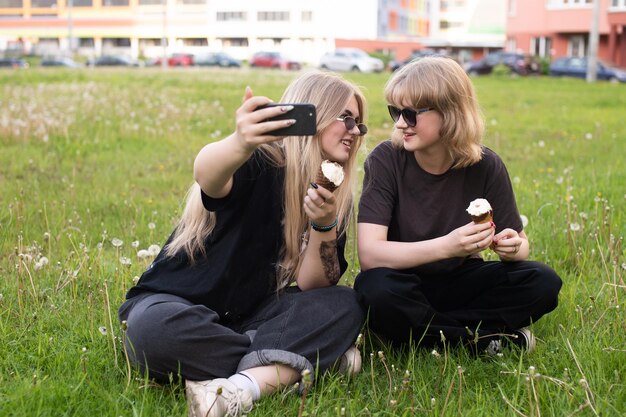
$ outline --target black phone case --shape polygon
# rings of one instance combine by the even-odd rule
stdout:
[[[292,105],[294,108],[290,111],[268,119],[268,121],[292,119],[296,120],[296,124],[269,132],[268,135],[279,136],[308,136],[313,135],[317,132],[316,123],[316,107],[312,104],[286,104],[274,103],[263,106],[260,106],[257,110],[262,108],[280,106]]]

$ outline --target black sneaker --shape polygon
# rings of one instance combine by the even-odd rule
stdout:
[[[536,347],[536,339],[532,332],[526,327],[514,331],[509,335],[491,339],[483,350],[484,353],[489,356],[495,356],[502,353],[505,347],[510,344],[514,345],[528,353],[530,353],[534,351]]]

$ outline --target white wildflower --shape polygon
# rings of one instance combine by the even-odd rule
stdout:
[[[523,227],[525,227],[527,226],[529,221],[527,216],[526,216],[522,214],[520,216]]]
[[[148,247],[148,251],[151,256],[157,256],[161,249],[159,245],[153,244]]]

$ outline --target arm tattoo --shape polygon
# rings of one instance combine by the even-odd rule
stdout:
[[[320,245],[320,257],[324,271],[325,276],[328,281],[333,285],[338,283],[341,273],[340,268],[337,256],[337,243],[336,239],[331,241],[322,241]]]

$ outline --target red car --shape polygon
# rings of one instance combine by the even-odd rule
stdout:
[[[180,53],[173,53],[167,60],[168,66],[190,66],[194,65],[193,56],[192,54]],[[152,65],[157,66],[161,66],[161,58],[156,58],[152,63]]]
[[[301,70],[301,64],[294,60],[289,59],[277,52],[258,52],[253,55],[250,61],[250,67],[257,67],[274,68],[288,70]]]

